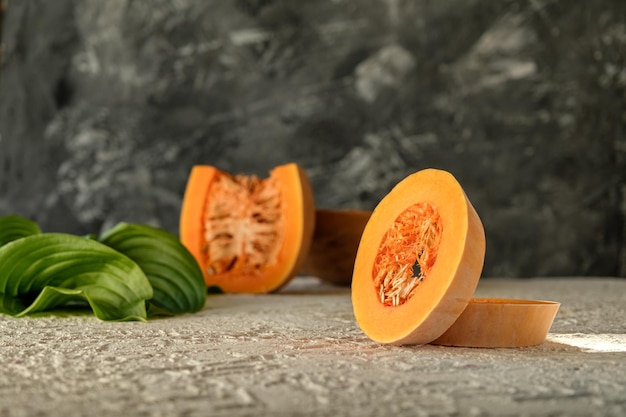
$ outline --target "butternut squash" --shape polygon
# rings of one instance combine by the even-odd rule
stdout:
[[[560,306],[560,303],[551,301],[492,298],[473,298],[458,319],[438,338],[430,343],[439,345],[493,348],[521,347],[539,345],[545,340]]]
[[[350,286],[356,254],[363,230],[371,215],[371,211],[350,209],[316,209],[315,228],[311,247],[302,269],[303,274],[315,276],[321,280],[339,286]]]
[[[180,220],[180,239],[200,264],[206,284],[210,287],[218,287],[225,292],[263,293],[275,291],[292,279],[300,269],[310,248],[315,222],[315,212],[313,194],[306,174],[296,163],[275,167],[268,178],[262,179],[255,176],[233,175],[207,165],[194,166],[189,176],[182,204]]]
[[[426,169],[408,176],[397,184],[377,205],[365,227],[357,251],[352,280],[352,301],[355,318],[362,331],[374,341],[391,344],[425,344],[437,339],[456,321],[468,304],[477,286],[483,266],[485,251],[485,235],[482,222],[460,184],[449,172],[435,169]]]

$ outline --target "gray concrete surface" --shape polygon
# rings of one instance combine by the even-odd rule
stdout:
[[[150,224],[178,234],[180,206],[190,168],[196,164],[214,165],[229,172],[266,176],[274,166],[295,161],[307,171],[318,208],[373,209],[398,181],[417,170],[430,167],[449,170],[456,176],[483,220],[488,238],[484,274],[498,277],[626,275],[626,118],[624,114],[626,91],[626,0],[454,0],[436,1],[382,0],[229,0],[9,0],[4,22],[4,58],[0,70],[0,214],[17,213],[37,221],[43,230],[87,234],[107,229],[120,221]]]
[[[364,336],[353,319],[348,289],[326,286],[311,278],[298,278],[280,293],[272,295],[219,295],[210,298],[205,309],[196,314],[141,323],[106,323],[89,316],[22,318],[0,317],[0,417],[9,416],[259,416],[516,416],[626,416],[626,280],[603,278],[508,280],[483,279],[476,295],[557,300],[563,303],[546,342],[538,347],[511,349],[481,349],[426,346],[400,347],[380,345]]]

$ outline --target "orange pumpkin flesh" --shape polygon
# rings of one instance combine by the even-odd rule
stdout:
[[[315,276],[321,280],[339,286],[350,286],[354,263],[360,239],[364,228],[371,215],[371,211],[346,209],[317,209],[316,213],[315,228],[312,244],[307,258],[302,268],[302,274]]]
[[[558,302],[534,300],[506,299],[494,298],[473,298],[463,312],[450,328],[441,336],[430,343],[440,345],[474,347],[497,348],[533,346],[543,343],[549,331],[560,305]]]
[[[296,163],[275,167],[265,180],[255,176],[231,175],[211,166],[201,165],[192,167],[182,205],[180,221],[180,239],[201,265],[207,286],[217,286],[226,292],[265,293],[277,290],[295,276],[304,261],[310,247],[315,221],[313,194],[305,172]]]
[[[449,172],[427,168],[409,176],[397,184],[381,201],[375,209],[363,232],[356,256],[352,280],[352,301],[355,318],[362,330],[374,341],[393,344],[423,344],[431,342],[443,334],[463,312],[475,290],[481,274],[485,252],[485,233],[479,217],[460,185]]]

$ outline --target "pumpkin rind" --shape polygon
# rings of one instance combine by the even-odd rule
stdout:
[[[395,344],[423,344],[431,342],[444,333],[462,313],[476,289],[483,266],[485,251],[485,238],[484,229],[479,217],[459,183],[449,172],[435,169],[426,169],[405,177],[381,201],[375,209],[363,232],[356,257],[352,281],[352,302],[356,320],[364,333],[377,342]],[[438,246],[437,259],[429,273],[420,283],[413,296],[400,305],[383,305],[375,288],[372,275],[381,241],[396,219],[408,208],[420,203],[425,203],[437,209],[441,224],[441,234]]]
[[[492,348],[504,348],[534,346],[543,343],[549,331],[560,306],[560,303],[551,301],[492,298],[473,298],[458,319],[438,338],[430,343],[439,345],[454,346]]]
[[[303,274],[315,276],[321,280],[339,286],[350,286],[355,259],[360,239],[364,228],[371,215],[371,211],[346,209],[316,209],[315,229],[312,244],[302,269]]]
[[[242,271],[213,271],[211,264],[215,259],[208,259],[206,234],[208,225],[206,216],[212,205],[229,199],[228,195],[216,192],[219,179],[231,176],[214,167],[201,165],[193,167],[190,174],[182,206],[180,222],[180,239],[199,262],[205,278],[208,287],[215,286],[226,292],[265,293],[275,291],[287,283],[299,270],[310,247],[315,222],[313,194],[306,173],[296,164],[287,164],[276,167],[272,170],[268,179],[278,186],[280,202],[279,236],[276,240],[271,262],[263,263],[254,273]],[[234,226],[236,230],[243,231],[251,225],[243,222]]]

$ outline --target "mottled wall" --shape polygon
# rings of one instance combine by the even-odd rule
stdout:
[[[3,28],[5,52],[0,74],[0,213],[17,212],[37,219],[46,230],[89,232],[122,220],[152,223],[175,232],[186,177],[192,164],[213,164],[230,171],[265,175],[272,166],[294,160],[305,166],[311,178],[319,207],[371,208],[402,177],[424,167],[449,169],[460,180],[484,221],[488,242],[485,276],[582,275],[626,275],[626,3],[622,0],[583,1],[559,0],[513,1],[471,0],[346,0],[290,1],[286,0],[180,1],[84,0],[10,0]]]

